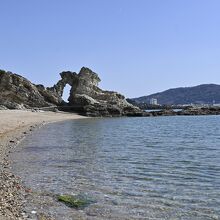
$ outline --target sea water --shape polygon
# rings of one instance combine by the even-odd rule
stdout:
[[[59,219],[169,219],[220,219],[220,116],[172,116],[170,117],[134,118],[100,118],[65,121],[46,125],[29,136],[24,140],[13,154],[13,168],[16,174],[21,176],[25,185],[38,195],[38,200],[42,198],[43,204],[27,204],[27,210],[45,211]],[[92,203],[81,209],[70,208],[56,200],[56,196],[61,194],[82,195],[91,199]]]

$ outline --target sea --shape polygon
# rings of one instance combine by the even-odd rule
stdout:
[[[220,219],[220,116],[165,116],[163,117],[151,117],[91,118],[66,121],[48,124],[35,131],[21,142],[11,157],[13,161],[12,168],[16,175],[21,177],[25,186],[31,189],[37,198],[37,202],[27,200],[26,209],[30,216],[40,212],[45,212],[59,220],[84,219],[116,219],[120,220],[129,219],[166,219],[203,220]],[[57,195],[68,194],[88,199],[89,203],[85,207],[75,208],[69,207],[57,200]]]

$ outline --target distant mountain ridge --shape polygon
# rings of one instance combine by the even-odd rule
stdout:
[[[212,104],[213,102],[218,103],[220,103],[220,85],[214,84],[203,84],[198,86],[190,87],[181,87],[177,88],[169,89],[165,91],[149,95],[131,99],[132,100],[138,103],[150,103],[150,99],[154,98],[158,100],[158,104],[166,105],[173,105],[194,104]]]

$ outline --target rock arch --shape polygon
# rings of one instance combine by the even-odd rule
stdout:
[[[90,116],[110,116],[133,115],[142,115],[143,113],[140,109],[128,103],[123,95],[116,92],[102,90],[98,87],[98,83],[101,81],[97,74],[88,68],[83,67],[78,74],[76,72],[66,71],[60,73],[61,79],[52,87],[45,88],[43,85],[35,85],[23,77],[9,72],[0,71],[0,88],[1,92],[0,97],[0,104],[10,107],[15,108],[18,108],[13,106],[22,105],[26,108],[33,108],[51,107],[61,106],[65,104],[62,99],[64,88],[67,84],[71,86],[70,95],[68,99],[69,103],[68,104],[73,111],[78,111],[82,114]]]

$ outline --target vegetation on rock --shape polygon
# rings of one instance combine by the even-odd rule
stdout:
[[[58,201],[65,203],[67,206],[75,208],[80,208],[85,206],[88,205],[89,201],[84,198],[76,197],[78,196],[68,195],[59,195],[58,197]]]

